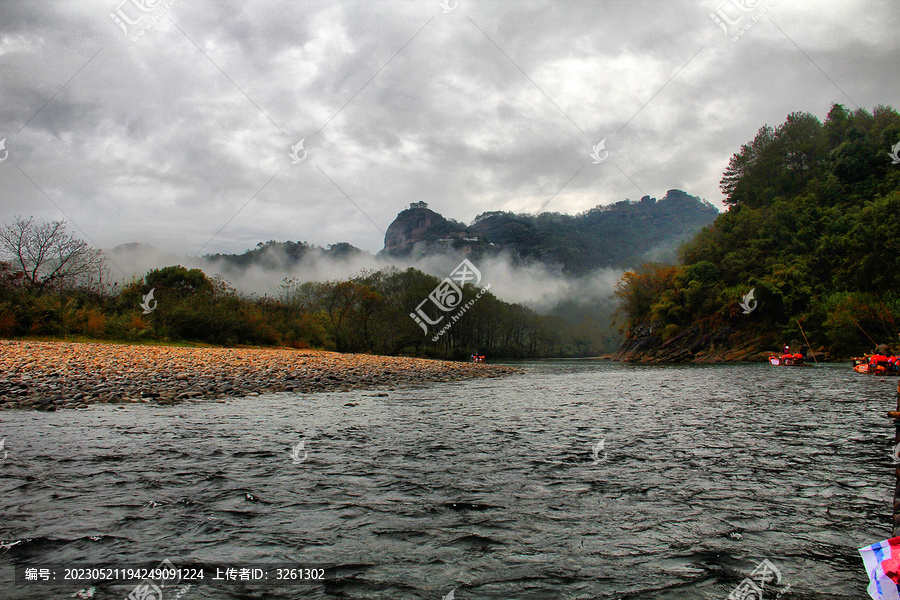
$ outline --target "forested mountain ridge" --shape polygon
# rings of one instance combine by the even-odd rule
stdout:
[[[480,214],[468,226],[444,217],[420,202],[401,212],[386,232],[383,253],[393,256],[417,256],[455,250],[476,258],[506,250],[516,259],[554,264],[571,274],[582,274],[598,268],[635,266],[652,254],[674,257],[673,251],[676,246],[714,220],[720,212],[711,204],[680,190],[670,190],[660,201],[645,195],[638,203],[626,200],[607,206],[599,206],[575,216],[556,213],[543,213],[537,216],[498,211]]]
[[[290,241],[280,242],[270,240],[266,242],[259,242],[256,247],[239,254],[210,254],[203,257],[213,265],[222,267],[227,272],[237,272],[251,266],[256,266],[268,269],[283,269],[299,263],[329,259],[334,260],[347,260],[369,254],[364,251],[346,242],[335,243],[323,248],[300,241],[294,242]]]
[[[850,111],[836,103],[823,123],[811,113],[794,112],[778,127],[765,126],[732,157],[720,183],[730,209],[680,249],[682,265],[647,264],[623,277],[617,289],[629,334],[619,358],[647,360],[731,360],[755,358],[763,351],[780,349],[780,344],[806,335],[813,347],[820,347],[835,357],[846,357],[874,346],[869,336],[879,342],[897,341],[900,321],[900,160],[895,159],[900,141],[900,116],[892,107]],[[749,312],[739,305],[751,289],[755,296]]]
[[[635,267],[646,259],[674,259],[677,246],[715,219],[720,212],[709,203],[679,190],[669,190],[661,200],[646,196],[636,202],[627,200],[606,206],[599,206],[577,215],[544,212],[538,216],[497,211],[480,214],[469,226],[430,210],[426,202],[415,202],[399,213],[387,229],[380,255],[388,258],[417,259],[423,256],[446,253],[464,255],[474,260],[507,251],[515,261],[546,263],[559,267],[568,274],[579,275],[604,267],[621,268]],[[278,242],[270,240],[240,254],[210,254],[204,258],[228,272],[237,272],[252,266],[274,269],[322,259],[346,260],[368,255],[365,251],[343,242],[321,247],[302,242]]]

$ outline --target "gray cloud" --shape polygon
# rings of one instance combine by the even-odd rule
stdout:
[[[458,2],[458,8],[444,15],[438,1],[380,2],[219,2],[179,0],[134,42],[109,18],[120,0],[0,3],[0,138],[6,137],[10,158],[0,165],[0,221],[21,213],[49,221],[66,215],[98,246],[138,241],[187,257],[202,252],[240,252],[262,240],[303,240],[322,245],[342,241],[376,252],[393,217],[411,201],[425,200],[443,215],[465,221],[487,210],[534,211],[549,201],[545,210],[572,212],[677,187],[719,203],[718,181],[729,157],[765,123],[778,124],[792,111],[808,110],[823,118],[833,102],[866,107],[898,103],[898,14],[891,2],[779,0],[734,43],[708,16],[720,6],[717,0],[618,2]],[[606,137],[610,159],[596,166],[589,158],[591,146]],[[287,151],[305,137],[306,161],[291,165]],[[132,16],[141,15],[129,0],[121,9]],[[759,11],[749,11],[735,31]]]

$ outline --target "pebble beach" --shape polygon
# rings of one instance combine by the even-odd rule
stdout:
[[[509,375],[521,372],[514,367],[412,358],[338,353],[312,350],[220,348],[196,348],[95,343],[48,342],[0,340],[0,409],[33,409],[47,411],[62,409],[85,409],[96,403],[155,403],[160,404],[250,396],[280,392],[308,393],[362,389],[389,391],[394,387]]]

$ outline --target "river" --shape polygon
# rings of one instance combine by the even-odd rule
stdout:
[[[97,405],[78,411],[0,413],[0,473],[0,596],[7,598],[125,598],[135,586],[91,581],[13,584],[12,565],[93,563],[129,566],[168,560],[177,565],[288,563],[328,564],[334,577],[314,584],[197,582],[178,588],[183,600],[215,598],[570,599],[723,599],[764,560],[779,570],[766,587],[766,599],[786,590],[785,599],[864,598],[867,580],[856,548],[890,537],[890,509],[894,483],[891,455],[893,428],[884,414],[895,406],[896,380],[856,375],[846,364],[784,369],[762,365],[692,366],[640,366],[584,360],[522,363],[525,375],[412,388],[299,396],[287,394],[178,405]],[[176,597],[170,585],[163,600]]]

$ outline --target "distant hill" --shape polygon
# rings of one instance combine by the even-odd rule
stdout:
[[[278,242],[272,240],[265,242],[259,242],[256,247],[239,254],[206,254],[202,258],[206,265],[195,264],[196,257],[182,256],[159,250],[150,245],[141,243],[123,243],[107,251],[107,255],[116,267],[126,275],[143,276],[148,270],[168,265],[199,266],[206,269],[210,268],[227,275],[236,275],[251,267],[259,267],[269,270],[278,270],[289,269],[300,264],[310,265],[323,260],[338,261],[350,261],[359,257],[373,257],[369,253],[345,242],[341,242],[322,247],[302,241]]]
[[[241,254],[212,254],[204,256],[205,260],[226,272],[232,272],[239,271],[251,266],[256,266],[268,269],[283,269],[304,262],[314,261],[319,259],[348,260],[368,253],[345,242],[335,243],[324,248],[304,242],[278,242],[272,240],[258,243],[256,248],[250,249]]]
[[[386,231],[383,249],[377,255],[383,259],[417,260],[425,256],[444,254],[468,256],[474,260],[506,252],[517,262],[541,262],[556,266],[566,273],[576,276],[605,267],[620,269],[634,267],[647,260],[662,261],[675,260],[675,248],[714,220],[720,214],[711,204],[679,190],[670,190],[660,201],[647,196],[636,202],[625,200],[609,206],[600,206],[575,216],[556,213],[543,213],[537,216],[507,212],[490,212],[481,214],[469,225],[445,217],[429,208],[426,202],[415,202],[399,213]],[[210,254],[202,257],[210,266],[225,274],[237,274],[252,266],[272,270],[291,268],[299,264],[312,264],[322,260],[345,261],[373,256],[369,253],[344,242],[321,247],[301,241],[280,242],[269,240],[239,254]],[[163,264],[167,255],[169,264],[182,264],[189,259],[163,253],[143,244],[123,244],[112,250],[112,256],[125,261],[127,256],[143,257],[149,265]]]
[[[537,216],[496,211],[481,214],[469,225],[447,218],[432,210],[423,202],[413,203],[392,222],[386,233],[383,254],[394,257],[416,257],[454,250],[475,258],[505,250],[520,260],[558,264],[567,273],[580,274],[602,267],[628,267],[637,265],[643,260],[671,260],[678,245],[715,220],[719,213],[712,204],[679,190],[669,190],[661,200],[646,196],[637,202],[625,200],[609,206],[600,206],[575,216],[553,213],[543,213]]]

